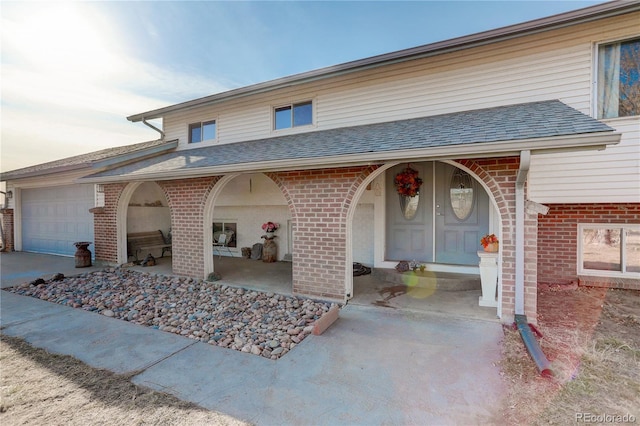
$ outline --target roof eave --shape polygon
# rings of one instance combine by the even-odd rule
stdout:
[[[30,172],[15,174],[11,172],[4,173],[0,173],[0,181],[6,182],[7,181],[11,181],[55,174],[65,173],[77,171],[84,169],[90,170],[90,165],[86,163],[82,164],[70,165],[40,170],[35,170]]]
[[[128,120],[134,122],[158,118],[170,112],[186,110],[230,100],[324,79],[376,67],[413,60],[488,44],[545,31],[628,13],[640,10],[640,2],[613,1],[535,20],[478,33],[384,54],[297,74],[212,95],[129,116]]]
[[[385,151],[313,158],[290,159],[206,167],[182,170],[173,170],[151,173],[131,175],[100,177],[89,176],[78,179],[77,183],[108,183],[157,180],[171,180],[179,178],[193,178],[220,175],[230,173],[271,172],[378,164],[391,161],[410,161],[445,159],[501,157],[519,155],[522,150],[530,150],[532,154],[593,150],[603,150],[609,145],[614,145],[620,142],[621,134],[614,132],[599,132],[586,134],[510,141],[504,141],[436,147],[391,151]]]
[[[117,166],[151,157],[159,154],[173,150],[178,146],[179,141],[175,139],[160,145],[157,145],[132,152],[115,156],[100,160],[97,160],[91,163],[91,167],[95,169],[98,168],[107,168]]]

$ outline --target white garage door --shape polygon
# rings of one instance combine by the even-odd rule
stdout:
[[[22,189],[22,245],[24,251],[65,255],[73,255],[76,249],[73,243],[80,241],[94,242],[93,214],[88,211],[94,206],[94,185],[73,185],[43,188]]]

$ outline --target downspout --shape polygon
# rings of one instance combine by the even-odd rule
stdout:
[[[154,130],[158,132],[161,136],[161,140],[164,140],[165,136],[165,134],[164,132],[148,122],[147,122],[145,118],[143,118],[142,121],[142,123]]]
[[[525,234],[524,230],[525,220],[525,184],[527,179],[530,166],[531,155],[529,150],[521,151],[519,169],[517,174],[515,188],[516,227],[515,244],[515,322],[525,346],[542,376],[549,377],[553,375],[550,366],[549,362],[532,332],[530,325],[525,314],[524,301],[525,261]]]

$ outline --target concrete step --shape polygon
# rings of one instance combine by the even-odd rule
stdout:
[[[481,290],[481,281],[479,275],[444,272],[426,271],[422,272],[418,270],[415,272],[411,271],[400,273],[393,269],[373,269],[372,274],[377,279],[397,285],[406,285],[424,288],[431,288],[443,291],[456,291]]]

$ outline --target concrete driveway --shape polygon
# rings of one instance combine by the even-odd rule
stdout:
[[[53,352],[71,355],[93,366],[121,373],[138,372],[132,379],[134,383],[169,393],[207,408],[258,424],[471,424],[500,423],[499,410],[505,395],[505,388],[496,365],[500,357],[501,325],[495,322],[455,318],[442,315],[412,313],[384,308],[346,305],[341,311],[340,318],[323,335],[307,337],[299,346],[277,361],[210,345],[179,336],[88,312],[2,291],[1,298],[1,323],[5,334],[24,338],[33,345]],[[14,257],[2,255],[2,279],[4,284],[4,265]]]

